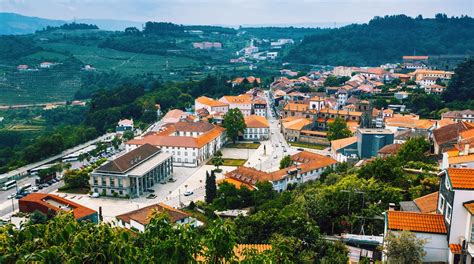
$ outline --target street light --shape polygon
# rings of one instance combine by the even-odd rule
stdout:
[[[261,158],[258,158],[258,159],[260,162],[260,170],[262,170],[262,162]]]

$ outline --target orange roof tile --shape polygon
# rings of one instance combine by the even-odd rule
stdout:
[[[115,217],[125,222],[130,223],[130,220],[133,220],[143,225],[147,225],[148,224],[153,213],[156,211],[160,213],[166,212],[170,218],[171,222],[174,222],[190,216],[184,212],[171,207],[163,203],[158,203],[135,210],[117,216]]]
[[[241,94],[243,95],[233,96],[223,96],[223,99],[229,103],[232,104],[251,104],[251,96],[247,94]]]
[[[283,123],[283,127],[286,129],[295,130],[301,130],[307,126],[308,125],[312,123],[312,121],[308,119],[304,118],[300,118],[292,121]]]
[[[474,201],[471,201],[463,203],[463,205],[468,211],[471,215],[474,215]]]
[[[251,185],[241,181],[231,178],[225,178],[217,181],[217,183],[218,185],[225,182],[228,183],[232,184],[238,189],[239,189],[243,186],[244,186],[250,190],[254,190],[254,187]]]
[[[285,111],[290,111],[303,112],[307,111],[309,106],[307,104],[289,103],[285,105],[284,108]]]
[[[413,200],[413,201],[417,206],[421,213],[435,213],[437,208],[438,195],[438,191],[433,193],[429,194],[418,198]]]
[[[461,254],[462,250],[462,246],[459,244],[449,244],[450,251],[454,254]]]
[[[331,149],[336,150],[337,150],[352,144],[356,142],[357,142],[357,136],[353,136],[355,137],[351,137],[335,140],[331,141]]]
[[[245,259],[245,253],[254,251],[257,253],[261,253],[267,250],[271,250],[272,246],[268,244],[238,244],[238,245],[234,247],[234,253],[235,255],[238,259],[240,261]]]
[[[451,184],[454,189],[474,189],[474,169],[449,168],[448,170],[448,174]]]
[[[249,115],[251,116],[247,116],[243,119],[245,119],[245,123],[247,128],[268,128],[269,126],[268,120],[264,117],[255,115]]]
[[[396,211],[388,211],[387,214],[388,228],[392,230],[405,230],[415,232],[427,233],[446,234],[447,230],[444,222],[443,215],[437,214],[426,214],[414,212]]]
[[[205,96],[202,96],[195,99],[195,100],[200,103],[206,105],[213,107],[221,107],[228,106],[228,104],[223,102],[212,99]]]
[[[458,164],[465,163],[474,162],[474,154],[470,154],[468,155],[454,156],[449,156],[448,159],[449,164]],[[454,152],[450,152],[451,154],[452,155],[453,153]]]
[[[75,218],[76,219],[80,219],[93,214],[97,213],[97,211],[91,209],[69,200],[56,195],[44,193],[32,193],[24,197],[19,200],[20,208],[22,203],[35,203],[44,207],[50,209],[55,212],[61,211],[72,212]],[[48,202],[48,200],[52,200],[54,202]],[[69,211],[64,208],[69,208]],[[58,207],[59,204],[62,207]]]

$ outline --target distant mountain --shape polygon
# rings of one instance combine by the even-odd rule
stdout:
[[[339,28],[329,29],[317,34],[305,36],[302,42],[289,52],[285,59],[289,62],[328,65],[375,66],[385,63],[400,61],[403,55],[474,55],[474,19],[466,16],[449,18],[444,14],[437,14],[435,18],[424,18],[420,16],[413,18],[403,15],[376,17],[366,24],[354,24]]]
[[[13,13],[4,13],[0,12],[0,35],[12,35],[29,34],[33,33],[37,30],[41,30],[47,26],[59,26],[73,21],[71,20],[54,20],[36,17],[31,17]],[[97,19],[76,19],[75,21],[79,23],[96,24],[100,29],[107,30],[123,30],[127,27],[136,27],[141,29],[142,23],[140,22],[121,20]]]
[[[59,26],[67,22],[66,21],[58,20],[53,20],[35,17],[30,17],[17,14],[13,13],[0,13],[0,35],[10,35],[29,34],[46,27],[47,26]]]

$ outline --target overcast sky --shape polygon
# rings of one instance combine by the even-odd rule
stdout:
[[[389,14],[405,14],[413,16],[421,14],[425,17],[432,17],[437,13],[445,13],[449,16],[469,15],[473,17],[474,9],[474,0],[0,0],[0,11],[20,13],[24,15],[67,20],[75,18],[112,19],[139,21],[166,21],[183,24],[219,24],[230,25],[253,24],[285,24],[343,22],[366,22],[376,15],[381,16]]]

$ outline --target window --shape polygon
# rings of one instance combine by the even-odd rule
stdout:
[[[452,208],[450,204],[447,204],[446,209],[446,215],[445,220],[449,223],[450,223],[452,214]]]
[[[442,215],[444,213],[445,199],[443,195],[441,194],[439,194],[438,208]]]
[[[471,227],[470,242],[472,243],[474,240],[474,222],[473,224],[472,222]]]
[[[101,179],[102,186],[106,186],[106,179],[107,178],[103,177]]]
[[[96,177],[94,177],[94,185],[98,185],[98,178]]]
[[[113,187],[115,186],[115,182],[113,177],[111,177],[109,178],[110,184],[110,186]]]
[[[445,186],[448,191],[450,189],[450,185],[449,180],[447,174],[445,177]]]
[[[119,187],[123,187],[123,179],[119,178],[118,181],[118,185]]]

